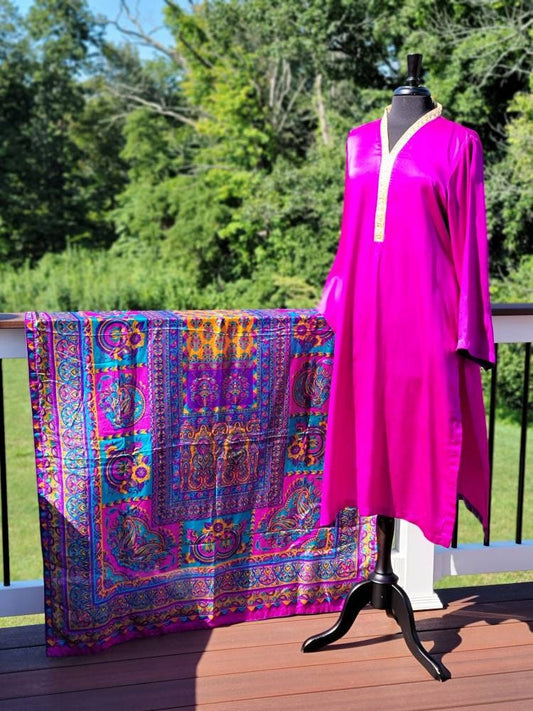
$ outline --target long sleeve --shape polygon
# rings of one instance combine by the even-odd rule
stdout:
[[[345,282],[346,278],[348,238],[348,226],[350,210],[350,199],[349,192],[350,188],[349,173],[349,140],[346,144],[346,161],[344,191],[343,212],[339,242],[336,254],[323,288],[321,298],[317,306],[317,310],[324,315],[332,329],[336,332],[342,317],[343,292],[346,287]]]
[[[476,133],[469,130],[466,140],[461,148],[449,183],[448,202],[448,216],[453,258],[459,289],[457,351],[477,362],[485,368],[490,368],[495,364],[494,341],[489,293],[488,270],[488,248],[483,177],[483,153],[481,143]]]

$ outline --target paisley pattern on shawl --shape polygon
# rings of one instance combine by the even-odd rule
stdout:
[[[374,519],[360,519],[354,509],[342,513],[336,526],[318,526],[326,423],[334,339],[323,317],[313,311],[272,310],[268,311],[229,311],[27,314],[26,321],[45,582],[47,653],[52,656],[92,653],[132,638],[274,616],[339,610],[351,586],[371,572],[375,555]]]

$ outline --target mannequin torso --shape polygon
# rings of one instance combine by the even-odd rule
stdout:
[[[392,149],[397,141],[408,128],[423,115],[434,108],[434,103],[431,96],[421,95],[393,95],[392,102],[387,124],[388,128],[389,148]]]

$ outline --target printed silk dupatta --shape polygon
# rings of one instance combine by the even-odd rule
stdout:
[[[26,321],[44,568],[47,653],[52,656],[91,653],[132,638],[277,616],[339,610],[350,587],[371,572],[375,554],[374,521],[359,519],[355,509],[344,512],[333,527],[318,526],[326,419],[334,338],[323,317],[312,311],[267,311],[162,312],[27,314]]]

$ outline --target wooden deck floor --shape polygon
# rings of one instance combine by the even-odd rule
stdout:
[[[42,625],[0,630],[0,711],[64,711],[129,711],[167,709],[210,711],[347,711],[369,708],[417,711],[424,709],[464,709],[470,711],[533,711],[533,583],[441,591],[445,610],[416,613],[417,627],[427,650],[436,654],[450,669],[454,678],[444,684],[433,680],[408,651],[394,621],[378,610],[364,610],[346,637],[314,655],[300,653],[302,640],[331,626],[337,615],[306,616],[246,623],[213,630],[184,633],[126,643],[94,657],[53,660],[45,658]]]

